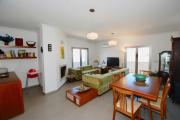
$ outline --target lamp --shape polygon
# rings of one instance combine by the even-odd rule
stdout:
[[[111,41],[108,41],[108,45],[111,46],[116,46],[117,45],[117,41],[113,40],[109,40]]]
[[[98,38],[98,34],[94,32],[91,32],[87,34],[87,38],[91,40],[94,40]]]

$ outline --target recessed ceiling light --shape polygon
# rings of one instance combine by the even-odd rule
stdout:
[[[92,8],[88,10],[91,12],[95,12],[95,9]]]
[[[87,38],[91,40],[94,40],[98,38],[98,34],[94,32],[91,32],[87,34]]]

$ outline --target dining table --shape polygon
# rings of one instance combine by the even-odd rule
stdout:
[[[150,114],[150,120],[154,119],[152,117],[152,111],[150,105],[150,101],[157,101],[160,88],[161,84],[161,79],[160,77],[152,76],[147,76],[145,81],[144,83],[136,81],[136,79],[135,74],[131,73],[121,78],[117,81],[112,83],[111,86],[112,88],[117,87],[115,88],[121,89],[132,92],[133,94],[133,95],[143,98],[147,99],[148,103],[148,107]]]

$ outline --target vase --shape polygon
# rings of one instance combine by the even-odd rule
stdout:
[[[8,42],[4,42],[4,45],[8,45],[10,43]]]

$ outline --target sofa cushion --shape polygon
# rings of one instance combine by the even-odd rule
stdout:
[[[82,70],[82,71],[94,69],[93,68],[90,64],[89,66],[84,66],[79,68]]]
[[[96,71],[99,71],[99,69],[92,69],[88,70],[82,71],[82,74],[92,73]]]

